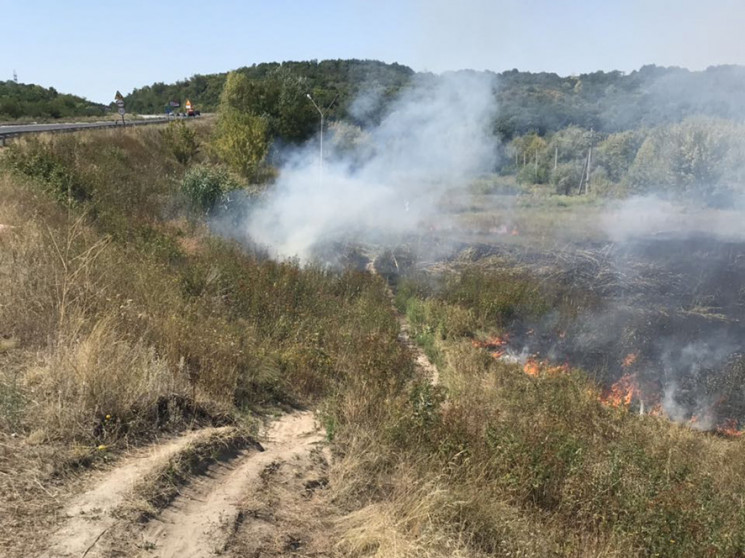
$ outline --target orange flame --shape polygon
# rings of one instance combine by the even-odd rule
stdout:
[[[533,358],[528,358],[524,365],[523,369],[525,373],[531,376],[535,377],[539,375],[540,371],[540,367],[538,362]]]
[[[638,357],[636,353],[630,353],[623,359],[622,364],[622,368],[627,368],[631,366],[636,362]]]
[[[720,434],[731,437],[739,437],[743,435],[743,431],[739,430],[737,427],[738,425],[735,419],[730,418],[726,420],[723,424],[717,426],[716,431]]]
[[[640,394],[635,375],[627,374],[613,384],[605,395],[600,398],[601,402],[612,407],[629,407],[634,397],[639,398]]]
[[[472,340],[472,346],[479,348],[494,349],[505,346],[509,343],[509,334],[505,334],[501,336],[496,336],[482,340]]]
[[[662,407],[661,403],[658,402],[649,410],[648,415],[657,417],[661,417],[664,416],[664,411]]]

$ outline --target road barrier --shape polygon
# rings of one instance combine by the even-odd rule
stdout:
[[[123,128],[121,121],[108,121],[107,122],[75,123],[39,124],[0,126],[0,147],[5,146],[8,139],[28,134],[49,133],[67,133],[90,129],[111,128]],[[173,118],[152,118],[154,119],[132,120],[128,121],[124,127],[167,123],[173,121]]]

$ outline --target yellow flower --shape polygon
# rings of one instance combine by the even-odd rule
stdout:
[[[110,420],[111,419],[111,415],[109,414],[107,414],[105,418],[106,420]]]
[[[106,445],[102,444],[97,447],[98,452],[99,451],[105,451],[109,448]]]

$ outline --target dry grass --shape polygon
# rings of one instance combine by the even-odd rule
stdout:
[[[357,386],[368,395],[364,410],[355,405],[360,420],[380,414],[385,398],[399,390],[412,368],[396,341],[397,325],[381,282],[359,272],[336,273],[272,261],[210,236],[186,211],[177,178],[184,169],[167,155],[158,132],[145,129],[23,140],[2,153],[3,162],[15,172],[0,171],[0,245],[0,434],[0,516],[8,544],[22,553],[25,529],[47,529],[73,483],[72,470],[108,460],[121,449],[193,425],[246,421],[253,410],[314,403],[324,396],[338,402],[347,398],[346,384]],[[328,426],[343,423],[329,413]]]

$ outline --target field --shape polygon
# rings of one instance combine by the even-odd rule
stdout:
[[[215,236],[206,225],[205,210],[234,178],[221,171],[209,148],[210,125],[197,123],[192,138],[151,129],[92,132],[16,142],[0,154],[0,337],[0,542],[10,556],[38,555],[59,532],[68,506],[108,473],[134,468],[141,447],[173,448],[124,494],[84,525],[101,539],[78,541],[89,555],[156,555],[173,533],[158,539],[157,523],[178,524],[179,494],[212,499],[215,477],[236,485],[237,501],[217,538],[225,555],[426,556],[738,556],[745,552],[745,473],[740,425],[743,420],[741,290],[745,246],[726,226],[733,216],[716,210],[689,211],[663,223],[628,219],[628,206],[618,201],[496,191],[479,184],[444,197],[439,217],[393,246],[336,246],[341,267],[273,261],[260,249]],[[437,383],[418,362],[420,349],[437,368]],[[309,409],[323,432],[311,433]],[[420,348],[402,341],[402,327]],[[704,225],[715,222],[716,234],[704,234]],[[245,470],[247,485],[231,474]],[[273,428],[263,422],[280,415]]]

